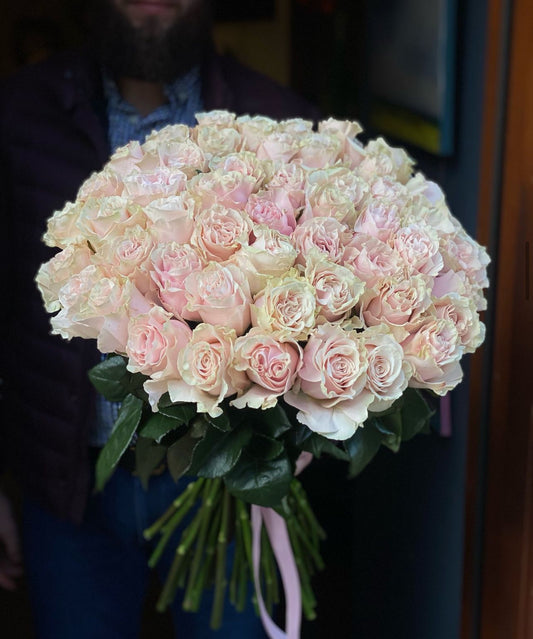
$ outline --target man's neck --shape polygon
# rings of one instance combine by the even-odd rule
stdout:
[[[121,96],[129,103],[136,108],[143,117],[154,111],[154,110],[168,101],[164,91],[164,85],[161,83],[155,83],[127,77],[122,77],[118,79],[117,84]]]

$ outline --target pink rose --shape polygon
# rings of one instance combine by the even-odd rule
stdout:
[[[79,245],[84,243],[86,239],[85,235],[82,230],[78,229],[77,224],[83,204],[80,200],[74,203],[70,202],[66,203],[63,209],[55,212],[47,221],[47,230],[44,234],[42,239],[45,244],[50,247],[55,247],[63,249],[70,245]]]
[[[247,149],[253,152],[256,152],[263,139],[275,131],[278,124],[275,120],[262,116],[251,117],[246,115],[238,117],[236,121],[237,126],[241,133]]]
[[[191,194],[199,199],[202,204],[202,208],[207,208],[215,204],[219,204],[231,208],[242,210],[255,186],[255,180],[252,176],[244,175],[237,171],[232,171],[227,173],[217,170],[209,173],[201,174],[189,181],[188,189]]]
[[[306,180],[306,172],[299,164],[293,163],[286,164],[277,162],[276,169],[266,185],[268,189],[283,189],[295,210],[300,208],[304,205],[305,197],[304,189]]]
[[[250,325],[250,311],[251,297],[247,280],[242,272],[232,264],[224,266],[216,262],[212,262],[201,271],[189,275],[185,281],[186,294],[188,302],[182,313],[184,318],[216,325],[225,326],[232,329],[239,335],[243,334]]]
[[[300,160],[303,166],[316,169],[327,167],[333,165],[340,156],[343,145],[341,139],[335,135],[327,132],[316,133],[310,132],[302,140],[299,150],[293,160]]]
[[[187,243],[190,239],[193,229],[193,219],[196,208],[196,201],[187,191],[180,194],[154,200],[144,208],[145,214],[149,222],[149,229],[151,234],[156,242],[176,242],[182,244]]]
[[[112,196],[101,198],[90,198],[85,202],[80,211],[76,226],[96,251],[100,245],[108,242],[114,237],[122,235],[127,227],[138,225],[142,227],[146,227],[146,218],[140,206],[121,196]]]
[[[198,145],[208,158],[227,155],[240,149],[242,142],[241,134],[235,129],[231,127],[207,126],[202,124],[196,128],[196,141]]]
[[[370,182],[377,176],[391,176],[404,185],[411,177],[413,164],[412,160],[403,149],[391,147],[387,144],[383,138],[369,141],[365,150],[365,156],[357,167],[357,171],[359,175]]]
[[[334,218],[324,217],[316,217],[299,224],[296,228],[291,237],[295,247],[300,253],[298,262],[305,263],[306,257],[311,250],[316,249],[324,254],[332,261],[338,263],[342,260],[345,248],[352,238],[353,234],[346,226]]]
[[[418,224],[414,224],[409,226],[401,228],[391,239],[392,244],[411,272],[417,272],[432,277],[437,276],[443,267],[443,261],[442,256],[439,251],[439,240],[437,234],[427,227]]]
[[[370,290],[363,297],[361,306],[362,316],[368,327],[383,323],[387,324],[398,341],[402,341],[422,320],[422,314],[427,310],[431,303],[431,298],[424,277],[419,274],[406,279],[395,280],[391,279],[384,279],[378,285],[377,291]]]
[[[355,331],[346,331],[337,325],[322,324],[313,333],[304,349],[303,365],[298,374],[300,379],[300,390],[295,389],[285,394],[285,401],[299,410],[297,419],[308,426],[312,430],[332,439],[348,439],[365,420],[368,414],[367,409],[373,398],[363,391],[366,383],[367,355],[364,342]]]
[[[112,169],[106,166],[102,171],[93,173],[89,178],[87,178],[80,188],[77,195],[77,199],[84,201],[91,197],[106,197],[116,195],[121,195],[123,190],[123,184],[119,175],[115,173]]]
[[[398,206],[394,201],[390,202],[383,200],[370,200],[365,208],[357,220],[354,229],[357,233],[361,233],[375,237],[386,243],[390,237],[400,229],[401,223]]]
[[[174,167],[159,166],[150,171],[144,171],[136,170],[123,177],[124,189],[124,194],[128,196],[131,200],[141,205],[147,205],[153,200],[174,195],[182,191],[186,188],[187,180],[187,175],[179,169]]]
[[[246,335],[237,338],[235,345],[235,366],[236,370],[245,372],[248,378],[254,384],[243,394],[230,402],[238,408],[250,407],[266,409],[275,405],[278,397],[286,392],[292,387],[302,363],[302,351],[297,342],[293,340],[281,341],[273,334],[265,332],[257,328],[252,328]]]
[[[262,141],[257,150],[257,158],[262,159],[279,160],[285,162],[289,162],[298,152],[300,148],[300,142],[297,136],[290,133],[273,132],[265,137]]]
[[[222,128],[233,127],[237,116],[233,113],[225,110],[212,110],[208,112],[200,112],[195,115],[197,121],[199,125],[196,129],[196,131],[204,127],[211,127]]]
[[[272,163],[266,160],[260,161],[255,154],[249,151],[243,151],[231,154],[221,157],[213,158],[209,164],[211,170],[220,170],[222,173],[235,172],[254,178],[255,182],[253,192],[257,192],[261,187],[263,183],[270,175],[272,171]]]
[[[315,325],[316,303],[314,287],[305,279],[297,276],[296,270],[288,272],[283,278],[269,278],[264,289],[256,298],[252,307],[252,323],[266,331],[279,333],[283,339],[288,338],[299,340],[305,340]]]
[[[145,152],[138,141],[131,141],[127,144],[117,149],[112,155],[105,168],[112,171],[118,175],[121,179],[132,171],[136,169],[137,164],[142,161]]]
[[[221,326],[214,326],[200,323],[194,330],[190,341],[179,353],[177,365],[182,380],[169,380],[168,391],[172,402],[193,402],[197,404],[198,412],[206,412],[215,418],[223,412],[219,405],[224,398],[243,391],[250,383],[243,372],[235,370],[233,363],[234,356],[235,332],[231,329]]]
[[[194,228],[191,238],[191,244],[197,248],[206,259],[221,262],[229,259],[237,250],[248,244],[253,225],[247,214],[231,208],[227,208],[220,204],[215,204],[209,208],[202,211],[196,218],[194,222]]]
[[[258,224],[263,224],[285,235],[290,235],[296,226],[295,212],[291,202],[286,193],[280,189],[265,191],[255,195],[251,195],[245,207],[245,209],[252,220]]]
[[[463,349],[455,326],[451,321],[444,319],[427,318],[421,326],[402,343],[406,360],[413,366],[413,376],[409,384],[413,387],[430,389],[439,395],[443,395],[456,386],[462,379],[462,371],[459,361],[463,353]]]
[[[387,244],[374,237],[360,233],[355,233],[352,240],[345,249],[342,260],[345,266],[351,269],[359,279],[365,282],[368,288],[376,287],[380,281],[387,278],[399,279],[404,270],[404,265],[398,253]]]
[[[457,330],[459,339],[461,343],[465,348],[465,353],[472,353],[483,343],[485,336],[485,326],[480,320],[476,309],[476,305],[473,299],[462,296],[457,293],[451,292],[445,297],[434,299],[435,313],[437,318],[452,321]]]
[[[177,317],[181,317],[185,306],[187,302],[185,284],[186,278],[193,273],[201,271],[205,265],[205,261],[192,246],[185,244],[174,243],[159,245],[153,250],[150,259],[151,263],[150,275],[156,287],[160,301],[164,308]]]

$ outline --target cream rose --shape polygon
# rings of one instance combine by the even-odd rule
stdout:
[[[238,210],[226,207],[220,204],[215,204],[200,213],[194,221],[194,226],[190,241],[192,245],[196,247],[206,260],[212,260],[222,262],[227,260],[238,250],[243,246],[248,245],[253,225],[248,215]]]

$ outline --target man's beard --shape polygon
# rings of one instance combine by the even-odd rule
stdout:
[[[112,4],[111,0],[94,0],[91,13],[90,44],[101,64],[117,78],[128,77],[150,82],[170,82],[183,74],[200,62],[206,46],[211,37],[212,12],[210,0],[197,0],[192,8],[177,18],[174,24],[165,29],[160,28],[156,17],[147,20],[141,28],[134,28],[125,16]]]

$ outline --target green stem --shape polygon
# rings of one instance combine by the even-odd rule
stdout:
[[[224,485],[223,494],[223,506],[221,523],[217,540],[216,572],[215,573],[215,591],[210,624],[211,628],[215,630],[220,627],[222,620],[225,591],[227,583],[226,574],[226,559],[228,540],[228,529],[231,499],[230,493]]]

